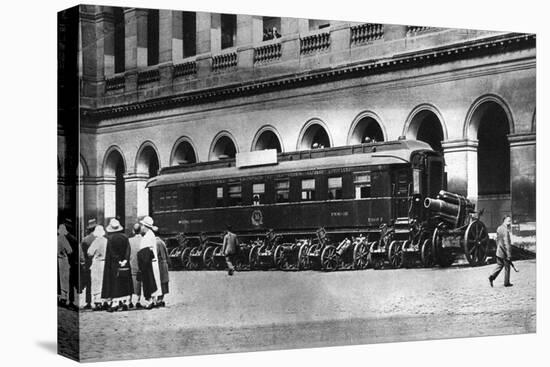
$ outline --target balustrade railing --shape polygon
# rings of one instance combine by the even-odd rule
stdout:
[[[407,36],[414,36],[420,34],[429,32],[433,31],[437,29],[436,27],[420,26],[407,26],[407,33],[406,31]]]
[[[300,39],[300,54],[306,54],[328,50],[330,46],[330,33],[321,33],[308,36]]]
[[[357,45],[372,42],[383,38],[384,32],[383,24],[367,23],[351,27],[351,45]]]
[[[269,44],[255,48],[254,51],[254,63],[265,63],[280,59],[282,54],[281,47],[281,43],[273,43]]]
[[[174,77],[178,77],[183,76],[192,75],[197,73],[197,66],[196,61],[190,61],[188,62],[182,63],[174,65],[173,73]]]
[[[138,75],[138,85],[140,85],[155,82],[160,80],[160,73],[158,69],[151,69],[153,70],[148,70],[139,72]]]
[[[212,71],[220,71],[230,69],[236,66],[237,64],[237,53],[235,52],[231,52],[233,53],[229,53],[213,56],[212,59]]]
[[[125,84],[125,79],[124,75],[120,75],[122,76],[117,76],[109,78],[105,80],[105,87],[106,91],[109,91],[116,90],[124,88]]]

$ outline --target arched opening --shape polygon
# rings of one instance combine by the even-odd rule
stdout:
[[[367,116],[360,119],[355,125],[349,139],[349,144],[357,144],[375,142],[380,142],[384,141],[384,134],[382,129],[379,123],[372,116]]]
[[[105,161],[104,170],[104,176],[107,182],[105,189],[105,206],[104,211],[105,219],[109,219],[114,217],[118,218],[121,224],[125,225],[125,181],[124,176],[126,169],[124,159],[121,153],[117,149],[113,149],[108,155]]]
[[[171,161],[171,165],[179,165],[196,163],[197,161],[195,150],[191,143],[186,140],[181,140],[177,142],[173,151]]]
[[[317,123],[313,123],[306,129],[301,138],[299,146],[299,150],[319,149],[331,147],[330,138],[327,132],[323,126]]]
[[[495,230],[500,223],[502,216],[511,212],[510,188],[510,147],[507,135],[512,131],[511,115],[498,98],[488,97],[480,101],[474,108],[469,121],[467,133],[470,139],[477,139],[477,182],[468,183],[473,185],[477,184],[477,210],[484,210],[483,219],[489,230]]]
[[[260,134],[255,143],[252,150],[257,150],[274,149],[278,152],[282,152],[281,144],[279,138],[275,132],[271,130],[265,130]]]
[[[487,195],[506,195],[510,193],[510,150],[507,136],[509,133],[509,124],[507,116],[504,110],[496,102],[485,102],[478,107],[473,116],[472,122],[477,123],[478,155],[478,195],[482,196]]]
[[[230,137],[226,135],[222,135],[222,136],[218,138],[213,146],[212,150],[210,154],[210,160],[215,160],[231,158],[235,157],[237,152],[236,145]]]
[[[441,152],[443,151],[442,146],[442,142],[445,138],[441,120],[432,110],[421,110],[415,114],[410,121],[407,133],[407,137],[426,142],[436,151]]]
[[[143,148],[139,150],[136,163],[136,171],[140,176],[144,176],[148,179],[157,176],[160,168],[158,155],[154,147],[146,143]],[[149,199],[148,190],[146,187],[146,180],[138,180],[137,195],[138,199],[137,208],[137,213],[138,217],[148,215],[151,211],[151,204]]]

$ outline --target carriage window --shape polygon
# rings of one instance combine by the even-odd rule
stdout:
[[[277,181],[276,184],[275,188],[276,194],[276,202],[279,203],[284,203],[289,201],[289,182],[290,181],[287,180],[283,181]]]
[[[409,194],[409,183],[408,176],[407,172],[399,172],[397,179],[398,180],[397,185],[397,190],[396,194],[401,196],[405,196]]]
[[[342,177],[329,177],[328,180],[328,200],[342,199]]]
[[[223,207],[224,205],[224,198],[223,187],[217,187],[216,203],[216,207]]]
[[[421,192],[421,187],[420,189],[421,184],[420,179],[420,175],[421,171],[418,169],[413,169],[413,194],[420,194]]]
[[[259,205],[264,203],[265,201],[265,184],[263,183],[259,183],[257,184],[253,184],[253,205]]]
[[[229,198],[229,205],[232,206],[237,206],[242,205],[242,190],[241,185],[231,185],[228,190]]]
[[[301,181],[302,186],[301,197],[302,201],[308,201],[315,200],[315,180],[313,179],[305,179]]]
[[[355,196],[356,199],[367,198],[371,197],[371,176],[369,171],[364,173],[357,174],[354,176]]]

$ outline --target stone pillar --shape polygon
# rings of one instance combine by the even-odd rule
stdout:
[[[262,22],[261,17],[246,15],[237,15],[237,27],[236,32],[237,36],[236,43],[238,54],[238,66],[240,70],[246,70],[251,71],[253,67],[254,51],[254,41],[258,36],[257,24],[260,23],[259,32],[260,37],[263,38],[263,34],[261,30],[261,26]]]
[[[406,37],[407,30],[407,26],[403,25],[384,24],[384,40],[389,41],[387,40],[402,39]]]
[[[350,60],[351,52],[350,43],[351,33],[351,29],[348,23],[342,22],[338,22],[331,27],[331,41],[330,45],[331,53],[331,64],[339,64]]]
[[[202,12],[196,12],[197,30],[197,54],[210,53],[211,49],[211,23],[212,19],[210,13]]]
[[[299,33],[307,33],[309,30],[309,25],[307,20],[295,18],[289,18],[283,17],[281,20],[281,28],[282,40],[281,49],[282,55],[281,57],[282,61],[296,60],[298,62],[300,55],[300,42]]]
[[[209,51],[213,54],[219,53],[221,50],[221,14],[215,13],[211,13],[210,34],[210,49]]]
[[[82,63],[83,95],[91,97],[96,97],[100,95],[102,90],[104,74],[104,51],[103,22],[95,20],[97,11],[95,6],[82,6],[81,11],[81,51]]]
[[[116,181],[115,177],[103,177],[99,183],[101,187],[103,194],[104,203],[103,208],[103,214],[104,222],[116,216]]]
[[[162,51],[164,38],[170,39],[171,55],[171,59],[174,64],[179,60],[183,59],[183,22],[182,11],[165,11],[161,10],[160,13],[161,40],[160,41],[161,45],[161,49],[160,62],[162,63],[165,57]],[[172,37],[165,37],[163,33],[164,28]],[[166,20],[164,20],[163,15],[164,12],[169,12],[172,16],[166,16]]]
[[[477,153],[478,141],[465,139],[461,140],[443,141],[442,144],[446,165],[448,188],[449,191],[465,196],[476,204],[478,195],[478,182]]]
[[[124,10],[125,28],[125,67],[126,71],[134,70],[134,69],[147,66],[147,11],[144,9],[130,8]]]
[[[159,10],[159,64],[170,62],[176,59],[181,59],[183,50],[182,39],[181,11]]]
[[[536,222],[536,137],[535,133],[519,133],[509,135],[508,138],[510,145],[510,165],[511,187],[511,205],[512,214],[515,223]]]
[[[115,31],[114,18],[112,12],[102,11],[99,21],[103,26],[104,48],[104,73],[105,77],[111,77],[115,72],[115,43],[114,39],[115,35]]]
[[[137,221],[137,219],[149,214],[148,211],[149,210],[148,191],[145,187],[149,175],[132,173],[125,175],[125,213],[127,226],[131,225]]]

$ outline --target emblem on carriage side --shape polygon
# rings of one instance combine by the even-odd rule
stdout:
[[[259,210],[254,210],[252,213],[251,217],[251,221],[252,225],[257,226],[263,225],[263,215],[261,211]]]

